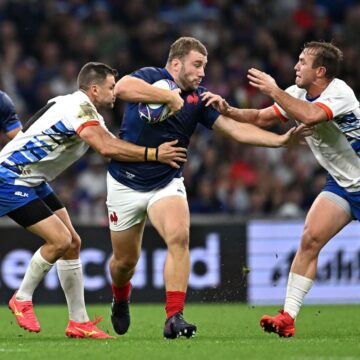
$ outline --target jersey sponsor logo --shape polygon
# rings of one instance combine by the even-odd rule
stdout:
[[[30,197],[29,196],[29,194],[25,192],[20,191],[16,191],[14,194],[14,195],[26,198]]]
[[[118,217],[115,211],[114,211],[110,214],[109,219],[110,217],[110,222],[116,225],[118,220]]]
[[[194,105],[198,104],[199,101],[199,97],[198,96],[195,92],[187,96],[186,100],[188,104],[196,104]]]

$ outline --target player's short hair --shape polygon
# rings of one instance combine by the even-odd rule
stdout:
[[[97,62],[87,62],[81,69],[78,75],[77,82],[79,89],[87,91],[91,85],[95,84],[96,85],[101,85],[106,79],[108,75],[112,75],[115,77],[118,75],[117,71],[109,66],[103,63]]]
[[[339,74],[341,62],[343,59],[343,54],[341,50],[337,47],[331,43],[327,42],[316,41],[312,41],[305,44],[303,49],[309,49],[310,51],[314,51],[315,58],[313,64],[313,68],[322,66],[326,68],[326,72],[325,76],[331,79],[335,77]]]
[[[181,37],[178,39],[171,45],[167,62],[169,63],[174,59],[176,58],[181,60],[183,58],[187,55],[192,51],[196,51],[205,56],[209,55],[208,54],[206,47],[198,40],[192,37]]]

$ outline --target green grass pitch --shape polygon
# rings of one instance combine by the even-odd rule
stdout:
[[[266,313],[273,314],[278,309],[274,307],[253,307],[242,304],[187,304],[185,315],[187,320],[198,325],[198,335],[192,339],[163,340],[162,335],[164,313],[162,305],[143,305],[131,304],[132,325],[127,334],[114,340],[68,339],[63,335],[67,322],[67,311],[65,306],[51,306],[37,305],[35,309],[43,330],[38,334],[27,332],[17,326],[11,313],[4,305],[0,307],[1,328],[0,333],[0,359],[24,360],[39,359],[61,360],[74,359],[106,359],[127,360],[138,359],[145,360],[152,359],[183,360],[246,359],[331,360],[340,359],[347,360],[360,359],[360,305],[334,306],[304,306],[297,322],[297,332],[296,337],[289,339],[280,338],[276,335],[264,333],[259,326],[259,318]],[[107,330],[114,336],[109,317],[110,306],[88,305],[88,311],[91,316],[100,315],[105,318],[99,325],[100,329]]]

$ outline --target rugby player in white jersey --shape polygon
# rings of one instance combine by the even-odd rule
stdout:
[[[279,119],[283,121],[293,120],[314,127],[314,134],[305,139],[318,161],[328,172],[327,183],[312,205],[306,217],[300,246],[292,263],[288,280],[284,309],[276,316],[263,316],[260,323],[265,331],[276,333],[280,336],[289,337],[295,334],[295,321],[305,296],[310,290],[316,274],[318,257],[321,250],[340,230],[354,219],[360,220],[360,113],[359,104],[352,89],[343,81],[336,78],[342,58],[342,51],[329,42],[315,42],[306,43],[294,68],[296,73],[295,84],[284,91],[278,87],[274,79],[269,75],[256,69],[250,69],[248,75],[250,84],[271,97],[276,103],[272,106],[261,110],[251,109],[238,109],[231,107],[219,96],[209,93],[203,95],[208,105],[213,104],[223,113],[239,121],[251,122],[261,126],[271,125]]]
[[[114,91],[116,71],[104,64],[91,62],[84,65],[78,76],[79,91],[52,99],[27,122],[21,132],[3,148],[0,154],[0,216],[6,215],[25,228],[43,239],[45,243],[33,256],[20,286],[9,302],[9,307],[14,314],[19,325],[25,329],[34,332],[40,332],[40,325],[33,310],[32,297],[36,287],[56,262],[60,282],[65,294],[69,311],[69,322],[65,332],[67,337],[84,338],[112,338],[108,334],[98,329],[95,325],[99,320],[90,321],[85,307],[82,270],[79,256],[81,241],[72,224],[67,211],[47,182],[52,180],[86,152],[89,146],[105,157],[123,161],[144,162],[147,150],[158,157],[146,158],[147,161],[159,161],[177,168],[181,163],[186,161],[186,150],[176,146],[177,140],[162,144],[156,149],[147,149],[116,138],[108,131],[98,110],[102,108],[112,108],[115,100]]]

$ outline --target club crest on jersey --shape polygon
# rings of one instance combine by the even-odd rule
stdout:
[[[188,104],[196,104],[194,105],[198,104],[199,100],[199,99],[198,95],[194,92],[193,93],[187,96],[186,100]]]

